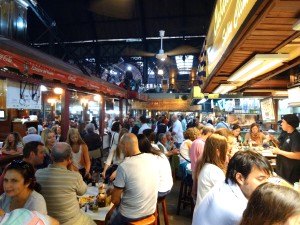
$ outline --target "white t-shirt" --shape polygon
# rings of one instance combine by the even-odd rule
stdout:
[[[187,162],[186,160],[189,160],[190,162],[190,150],[188,146],[188,143],[191,147],[192,141],[188,139],[184,141],[183,141],[181,145],[180,146],[180,154],[182,155],[179,155],[180,159],[180,163]]]
[[[247,205],[248,201],[242,192],[237,184],[233,184],[229,179],[228,184],[224,182],[219,185],[216,185],[213,189],[208,192],[202,201],[199,205],[195,207],[193,216],[192,225],[238,225],[242,217],[242,215]]]
[[[216,165],[208,163],[205,163],[199,174],[198,178],[197,189],[197,195],[196,206],[199,205],[202,200],[207,193],[216,185],[220,183],[224,182],[225,178],[224,172],[218,167]]]
[[[159,176],[159,184],[158,191],[161,192],[165,192],[170,191],[173,185],[173,180],[172,176],[171,167],[168,158],[163,154],[159,155],[161,156],[157,156],[158,158]]]
[[[129,157],[125,157],[118,167],[115,181],[113,182],[115,187],[123,188],[124,191],[121,200],[119,207],[119,212],[124,216],[130,218],[137,218],[152,214],[156,211],[156,204],[158,195],[159,177],[160,177],[158,164],[159,164],[157,156],[149,153],[142,153]]]
[[[178,143],[182,143],[184,139],[183,135],[183,131],[181,122],[177,119],[173,124],[172,132],[177,132],[175,133],[177,134],[173,135],[175,139],[176,139]]]
[[[138,132],[138,134],[143,134],[143,132],[145,129],[149,129],[151,128],[147,125],[149,124],[144,123],[140,128]]]

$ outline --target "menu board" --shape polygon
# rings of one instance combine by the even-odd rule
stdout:
[[[273,98],[266,98],[260,101],[261,107],[262,119],[264,123],[273,122],[275,122],[275,113],[273,101]]]

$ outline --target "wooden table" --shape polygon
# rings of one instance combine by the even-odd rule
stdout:
[[[105,223],[105,218],[110,209],[114,206],[113,205],[112,202],[109,206],[105,207],[100,207],[97,212],[94,212],[87,208],[87,212],[85,212],[85,207],[82,207],[81,210],[91,217],[95,222],[96,224],[100,225],[104,225]],[[86,196],[97,196],[98,194],[98,187],[92,186],[90,187],[88,187],[87,192],[83,195]]]

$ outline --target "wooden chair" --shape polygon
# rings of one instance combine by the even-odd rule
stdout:
[[[165,225],[169,225],[168,219],[168,215],[166,203],[166,196],[162,197],[159,197],[157,200],[157,209],[156,213],[157,219],[157,225],[160,225],[159,212],[159,205],[161,202],[162,206],[164,218],[164,221]]]
[[[143,219],[136,221],[129,222],[128,225],[155,225],[156,221],[156,217],[153,215],[151,215]]]

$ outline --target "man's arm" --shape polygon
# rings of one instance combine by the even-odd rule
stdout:
[[[112,191],[112,193],[111,202],[115,205],[119,205],[121,200],[121,196],[123,192],[124,189],[122,188],[114,187]]]
[[[77,191],[77,195],[81,196],[81,195],[85,194],[87,190],[87,186],[85,182],[84,183],[82,176],[77,172],[73,172],[76,173],[76,176],[80,176],[78,179],[77,183],[78,182],[76,193]]]
[[[293,159],[300,160],[300,152],[289,152],[281,150],[278,148],[272,148],[272,150],[273,154],[277,154],[282,155],[290,159]]]

